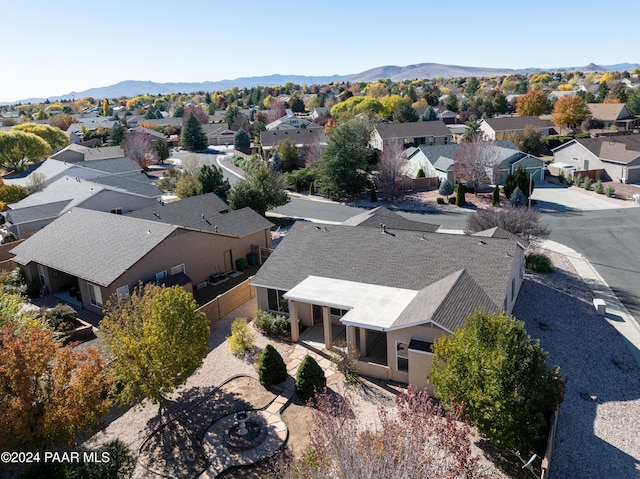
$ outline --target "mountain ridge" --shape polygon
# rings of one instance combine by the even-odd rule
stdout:
[[[422,63],[404,66],[388,65],[375,67],[359,73],[347,75],[310,76],[302,75],[285,75],[277,74],[261,76],[243,77],[228,80],[196,82],[171,82],[159,83],[151,81],[127,80],[111,85],[93,88],[82,91],[40,98],[31,98],[9,102],[1,102],[0,106],[22,103],[79,99],[84,97],[105,98],[131,97],[144,94],[157,95],[172,93],[190,93],[198,91],[224,91],[234,87],[243,88],[262,86],[282,85],[287,82],[298,84],[325,84],[337,81],[358,81],[369,82],[384,78],[389,78],[394,81],[417,78],[432,78],[439,77],[450,78],[474,76],[492,76],[514,74],[526,74],[542,72],[593,71],[616,71],[631,70],[640,66],[638,63],[621,63],[607,66],[592,64],[580,67],[542,68],[533,67],[524,69],[461,66],[435,63]]]

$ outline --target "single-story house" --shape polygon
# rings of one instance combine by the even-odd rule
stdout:
[[[235,216],[218,214],[210,218],[200,216],[201,222],[186,227],[168,223],[78,208],[74,208],[14,248],[14,261],[22,267],[28,281],[36,281],[50,294],[75,288],[79,291],[84,309],[100,313],[110,296],[125,297],[140,282],[162,282],[166,284],[179,284],[192,291],[193,286],[206,281],[212,274],[234,271],[234,258],[243,257],[259,246],[270,247],[269,222],[260,216],[262,224],[256,224],[255,212],[239,210]],[[214,225],[211,232],[203,226],[207,221],[219,223],[217,233]],[[160,219],[165,215],[162,209],[170,205],[158,205]]]
[[[628,183],[640,181],[640,134],[618,135],[620,136],[575,139],[552,150],[555,163],[563,163],[574,167],[578,171],[603,170],[604,174],[603,179]]]
[[[373,130],[370,142],[370,147],[379,151],[384,151],[384,147],[392,141],[400,140],[405,148],[410,146],[451,144],[452,138],[451,132],[442,120],[436,121],[426,121],[399,123],[387,122],[378,123]]]
[[[604,127],[608,129],[616,128],[620,131],[630,131],[637,130],[640,126],[640,117],[633,115],[625,104],[621,103],[588,103],[587,105],[591,113],[591,118],[604,122]]]
[[[499,141],[486,142],[487,146],[492,149],[492,158],[491,162],[496,168],[487,168],[487,176],[492,184],[503,184],[508,174],[512,173],[519,167],[525,167],[535,180],[544,180],[544,160],[523,152],[518,149],[512,141],[506,140]],[[452,183],[456,182],[454,163],[460,144],[453,143],[445,145],[421,146],[409,156],[405,168],[405,173],[414,178],[421,167],[427,177],[437,177],[442,180],[446,179]]]
[[[278,148],[279,144],[286,139],[292,140],[298,149],[300,155],[304,157],[304,149],[312,145],[319,145],[321,148],[327,145],[323,127],[319,126],[317,127],[308,128],[293,130],[286,129],[282,130],[262,131],[260,134],[260,141],[264,159],[268,159],[274,150]]]
[[[549,136],[550,132],[553,128],[553,123],[549,120],[544,120],[534,116],[505,116],[507,117],[485,118],[480,123],[480,129],[484,135],[485,139],[492,140],[500,140],[505,139],[505,135],[524,132],[527,126],[539,131],[543,137]]]
[[[328,348],[343,339],[348,350],[359,355],[358,369],[364,375],[411,384],[434,393],[427,377],[433,360],[431,347],[438,337],[450,334],[463,325],[465,319],[476,310],[511,312],[515,304],[524,276],[524,246],[515,240],[359,226],[331,225],[322,226],[297,222],[252,279],[259,309],[290,315],[292,340],[313,340]]]
[[[82,143],[84,140],[84,136],[83,131],[95,131],[99,129],[104,129],[109,130],[118,125],[120,123],[115,120],[100,119],[96,118],[91,121],[75,123],[69,126],[66,132],[70,139],[71,143]]]
[[[218,145],[233,144],[236,132],[236,131],[229,129],[228,124],[226,123],[211,123],[213,124],[202,125],[209,145]]]
[[[137,209],[156,205],[160,201],[162,193],[142,172],[134,175],[122,176],[105,176],[88,180],[83,178],[68,176],[64,176],[50,183],[41,191],[32,194],[20,201],[9,205],[8,210],[2,213],[5,217],[7,230],[20,238],[43,228],[60,216],[77,207],[93,210],[120,214]]]
[[[121,158],[126,156],[123,149],[119,146],[111,146],[92,148],[72,143],[52,155],[48,158],[69,163],[76,163],[82,161],[99,160],[117,158]]]
[[[313,123],[310,120],[304,119],[298,117],[294,114],[288,114],[266,125],[266,131],[290,130],[294,130],[307,127]]]

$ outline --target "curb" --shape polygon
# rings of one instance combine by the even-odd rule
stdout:
[[[605,300],[606,307],[605,320],[618,331],[623,338],[636,362],[640,367],[640,326],[637,321],[615,295],[606,282],[589,261],[581,254],[569,247],[551,240],[545,240],[540,244],[540,248],[566,255],[578,274],[592,291],[595,298]]]

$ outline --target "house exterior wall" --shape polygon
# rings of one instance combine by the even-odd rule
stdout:
[[[7,231],[15,234],[19,238],[24,238],[25,236],[38,231],[46,226],[56,219],[57,217],[49,218],[28,222],[16,224],[8,222],[6,224]]]
[[[511,314],[515,305],[518,295],[524,279],[525,250],[520,247],[515,248],[514,256],[509,276],[506,282],[505,299],[504,304],[505,312]]]
[[[55,159],[59,161],[65,161],[69,163],[73,163],[84,160],[84,155],[83,153],[71,150],[59,151],[55,156]]]
[[[626,181],[625,169],[624,165],[606,162],[604,162],[597,156],[577,142],[573,142],[564,146],[559,147],[553,151],[554,163],[560,162],[574,166],[578,171],[603,169],[606,174],[604,179],[618,181],[622,180]]]
[[[495,141],[496,139],[496,133],[486,122],[482,121],[479,126],[480,131],[483,133],[485,139],[487,140],[491,140]]]
[[[534,181],[540,180],[540,181],[544,180],[544,161],[531,155],[528,155],[520,160],[511,164],[509,158],[500,164],[496,173],[496,177],[494,181],[498,184],[504,184],[509,173],[513,173],[519,167],[524,167],[532,176]]]
[[[432,177],[437,176],[435,170],[422,150],[418,150],[405,164],[404,173],[411,178],[415,178],[420,168],[422,168],[424,172],[426,177]]]
[[[110,190],[102,190],[83,201],[81,205],[82,208],[106,212],[110,212],[112,209],[121,208],[123,213],[158,205],[158,197],[147,197]]]

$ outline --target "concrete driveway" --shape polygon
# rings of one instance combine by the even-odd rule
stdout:
[[[634,203],[630,202],[611,199],[603,195],[597,195],[602,197],[596,197],[593,193],[581,192],[567,187],[539,181],[535,183],[535,188],[532,195],[532,199],[536,201],[536,209],[542,212],[592,211],[597,210],[616,209],[639,206]]]

